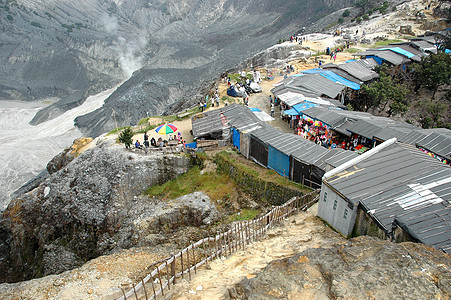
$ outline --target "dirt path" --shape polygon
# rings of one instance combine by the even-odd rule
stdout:
[[[245,250],[241,250],[229,257],[214,260],[209,266],[203,266],[197,273],[192,275],[192,280],[180,279],[175,287],[165,299],[175,299],[179,300],[190,299],[220,299],[229,298],[223,296],[229,294],[229,289],[245,278],[254,278],[258,272],[264,268],[273,260],[281,259],[301,252],[308,248],[328,247],[335,244],[346,242],[339,234],[324,226],[322,222],[314,216],[312,212],[301,212],[285,220],[274,228],[270,230],[264,239],[248,246]]]

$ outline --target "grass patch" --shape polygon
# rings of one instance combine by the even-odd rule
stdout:
[[[352,53],[358,53],[362,51],[361,49],[355,48],[351,48],[347,49],[343,52]]]
[[[174,199],[178,197],[198,191],[202,191],[208,195],[212,200],[229,199],[235,195],[236,187],[229,177],[223,174],[219,174],[214,172],[208,172],[202,173],[199,168],[195,167],[186,173],[173,180],[167,182],[162,185],[156,185],[148,188],[144,193],[150,197],[154,196],[165,200]]]
[[[238,82],[242,82],[241,77],[238,73],[232,73],[230,74],[229,75],[229,76],[231,80],[231,82],[235,82],[234,81]],[[246,78],[251,79],[252,79],[252,75],[247,73]]]
[[[108,131],[107,135],[116,134],[125,128],[127,127],[118,127],[120,128],[115,128],[109,132]]]
[[[140,122],[139,120],[138,125],[143,125],[148,124],[150,118],[148,117],[149,118],[144,118],[140,119]]]
[[[253,209],[244,209],[239,212],[234,214],[229,217],[229,221],[232,222],[238,221],[251,220],[255,218],[260,212],[259,210]]]
[[[381,47],[386,46],[392,43],[395,43],[402,42],[402,40],[396,39],[392,40],[382,40],[378,41],[373,44],[369,44],[361,45],[366,48],[370,48]]]
[[[326,55],[326,52],[324,51],[320,51],[312,55],[314,57],[324,55]]]

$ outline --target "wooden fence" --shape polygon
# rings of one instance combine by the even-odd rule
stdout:
[[[186,278],[191,279],[191,273],[197,273],[198,268],[212,260],[222,256],[228,256],[239,250],[244,250],[250,243],[258,240],[263,237],[267,230],[272,227],[281,220],[301,210],[305,210],[318,201],[319,195],[319,189],[312,192],[301,197],[295,197],[280,206],[274,207],[267,213],[263,216],[251,221],[245,221],[235,222],[228,231],[219,234],[214,237],[209,237],[202,239],[195,243],[190,245],[178,253],[157,263],[162,263],[127,292],[122,289],[122,296],[117,300],[136,299],[156,299],[158,295],[164,296],[165,292],[170,291],[171,285],[175,284],[178,278]]]

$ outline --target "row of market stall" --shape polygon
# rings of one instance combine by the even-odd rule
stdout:
[[[296,135],[284,133],[261,121],[253,111],[245,106],[234,104],[222,109],[206,112],[192,120],[194,137],[198,140],[207,139],[217,139],[230,142],[246,157],[265,167],[272,169],[292,180],[314,188],[321,187],[321,200],[318,215],[347,237],[354,232],[361,234],[371,234],[369,224],[373,223],[388,237],[398,241],[413,240],[428,244],[440,250],[450,253],[451,209],[449,204],[451,196],[451,170],[449,166],[423,152],[430,148],[448,158],[451,152],[451,138],[450,131],[445,129],[412,131],[403,135],[403,140],[409,144],[397,142],[389,147],[379,145],[366,154],[360,155],[354,152],[340,149],[327,149]],[[362,115],[368,117],[365,113],[328,110],[316,107],[332,125],[340,124],[345,113],[345,118]],[[364,128],[364,122],[355,128]],[[385,128],[385,134],[394,130]],[[336,174],[327,175],[337,169]],[[369,125],[371,118],[364,121]],[[384,134],[384,139],[390,136]]]
[[[357,155],[353,152],[340,149],[327,149],[296,135],[281,132],[263,121],[248,107],[236,104],[232,104],[221,109],[206,112],[192,120],[193,135],[197,140],[206,139],[215,139],[230,140],[235,147],[247,158],[253,160],[262,166],[267,167],[292,180],[314,188],[320,187],[323,174],[329,169],[331,169]]]

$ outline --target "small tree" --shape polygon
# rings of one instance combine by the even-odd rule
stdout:
[[[130,126],[128,126],[120,133],[118,138],[121,143],[124,143],[126,148],[128,149],[133,142],[133,132]]]
[[[421,63],[414,64],[412,67],[414,74],[416,78],[416,86],[415,91],[418,91],[421,86],[427,87],[429,89],[433,91],[432,99],[434,99],[438,87],[444,84],[451,84],[451,57],[447,54],[443,52],[440,52],[435,55],[433,54],[422,58]]]
[[[380,72],[380,76],[379,80],[370,84],[362,86],[360,100],[362,106],[361,109],[365,111],[372,107],[380,108],[381,110],[385,110],[385,108],[390,102],[388,114],[390,116],[405,112],[408,108],[408,101],[406,97],[408,93],[407,87],[402,84],[395,83],[390,76],[386,75],[384,72]]]
[[[349,17],[350,15],[350,11],[347,9],[343,12],[342,17]]]

